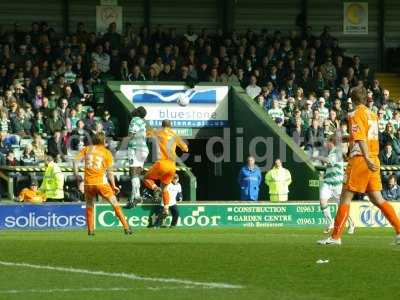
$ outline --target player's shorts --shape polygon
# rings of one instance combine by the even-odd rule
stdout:
[[[379,167],[378,171],[373,172],[369,169],[365,160],[362,156],[355,156],[348,161],[348,165],[345,172],[344,181],[344,188],[353,192],[362,193],[374,192],[382,190],[382,186],[380,172],[380,162],[378,158],[372,158],[373,162]]]
[[[145,162],[149,153],[149,150],[147,149],[128,149],[128,154],[129,166],[132,167],[139,167],[143,168]]]
[[[320,188],[320,199],[329,200],[339,201],[340,199],[341,194],[342,190],[342,185],[335,187],[333,187],[323,183]]]
[[[84,188],[85,197],[92,198],[97,197],[95,196],[100,195],[103,199],[110,200],[115,195],[114,191],[109,184],[105,183],[107,184],[95,185],[85,185]]]
[[[175,162],[168,160],[158,160],[160,161],[156,161],[154,165],[149,169],[145,176],[145,178],[151,179],[154,180],[160,180],[160,182],[166,185],[171,183],[175,175],[176,171],[176,166]]]

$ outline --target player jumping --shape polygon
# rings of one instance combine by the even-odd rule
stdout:
[[[325,233],[329,233],[333,230],[334,224],[330,209],[328,203],[329,200],[339,201],[342,190],[344,171],[344,167],[343,154],[340,148],[336,146],[338,142],[338,138],[335,134],[328,137],[326,144],[326,147],[329,152],[327,157],[316,157],[315,160],[318,160],[325,164],[327,168],[324,177],[324,179],[320,187],[320,204],[322,212],[328,225],[324,232]],[[355,228],[355,224],[349,215],[348,222],[348,233],[353,235]]]
[[[111,152],[105,147],[105,137],[104,133],[97,133],[93,139],[93,145],[90,145],[83,148],[76,157],[74,161],[79,162],[84,160],[84,190],[86,205],[86,217],[87,221],[88,235],[94,235],[94,221],[93,217],[94,201],[94,197],[99,195],[108,201],[112,205],[116,215],[122,224],[123,225],[125,234],[133,234],[128,224],[116,198],[115,193],[119,193],[119,189],[115,184],[114,177],[111,168],[113,164],[113,160]],[[75,162],[74,167],[75,175],[78,174],[77,164]]]
[[[141,187],[140,177],[142,173],[145,162],[149,153],[149,151],[146,142],[146,123],[144,119],[147,113],[144,107],[140,106],[134,110],[132,119],[129,126],[129,136],[130,140],[128,144],[128,156],[129,160],[130,170],[132,189],[132,193],[125,208],[130,208],[134,207],[138,203],[142,202],[142,198],[140,192],[140,185]]]
[[[162,193],[162,200],[164,205],[163,210],[163,215],[167,217],[169,210],[169,206],[170,198],[167,187],[173,180],[176,170],[176,149],[177,145],[183,152],[188,152],[188,147],[178,135],[172,130],[170,120],[163,120],[161,128],[151,133],[150,135],[156,138],[158,154],[158,159],[150,169],[149,169],[144,178],[144,183],[146,187],[152,190],[154,194],[154,198],[159,198],[160,193]],[[154,181],[159,180],[161,187],[158,187]]]
[[[378,120],[377,115],[368,109],[365,105],[367,97],[367,93],[366,88],[354,88],[350,96],[355,106],[355,110],[349,115],[350,141],[350,152],[348,164],[345,174],[343,190],[341,195],[341,199],[336,216],[333,231],[331,237],[318,241],[318,243],[324,245],[341,245],[341,237],[347,220],[349,215],[351,201],[356,193],[367,193],[371,202],[379,208],[396,231],[396,236],[395,243],[400,245],[400,221],[395,212],[391,204],[383,199],[381,193],[382,187],[380,173],[380,162],[378,158],[379,153],[378,126]]]

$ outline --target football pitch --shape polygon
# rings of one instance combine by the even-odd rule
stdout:
[[[358,229],[353,236],[344,235],[342,246],[318,246],[315,241],[323,236],[320,229],[291,228],[290,229],[142,229],[127,237],[118,230],[98,230],[95,237],[88,237],[84,231],[0,231],[0,300],[61,299],[87,300],[92,299],[302,299],[400,299],[400,246],[392,245],[393,235],[391,229]],[[329,261],[324,263],[316,263],[319,260]]]

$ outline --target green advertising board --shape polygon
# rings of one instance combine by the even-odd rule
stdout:
[[[295,226],[323,226],[327,225],[320,208],[319,203],[315,202],[277,203],[258,203],[252,204],[240,202],[222,203],[198,203],[196,204],[178,204],[180,215],[177,225],[179,227],[250,227],[259,228]],[[149,217],[156,206],[149,204],[143,204],[134,209],[124,210],[130,226],[135,228],[148,226]],[[96,207],[96,228],[111,228],[121,226],[115,215],[111,206],[107,204],[98,204]],[[330,207],[333,214],[336,210],[336,204],[331,204]],[[170,216],[166,219],[166,224],[170,224],[171,218]]]

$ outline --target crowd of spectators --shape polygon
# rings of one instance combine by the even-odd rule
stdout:
[[[59,161],[64,160],[69,149],[78,150],[87,143],[94,132],[104,131],[109,138],[115,138],[115,127],[108,112],[95,105],[92,95],[93,87],[109,79],[128,81],[182,81],[190,85],[200,82],[216,82],[241,85],[250,97],[254,99],[300,146],[309,151],[322,144],[325,137],[338,130],[347,135],[346,115],[353,107],[349,95],[354,86],[365,86],[368,90],[368,106],[379,114],[380,142],[383,150],[381,155],[384,162],[397,164],[400,153],[400,118],[398,103],[389,97],[389,91],[382,88],[370,69],[358,56],[348,57],[336,38],[331,35],[327,26],[320,35],[313,35],[310,26],[302,34],[294,30],[287,33],[269,30],[224,33],[220,30],[212,33],[205,30],[195,32],[189,25],[185,34],[178,34],[174,28],[164,28],[157,26],[151,29],[144,27],[139,28],[129,23],[125,24],[123,33],[117,33],[115,23],[110,24],[108,31],[102,35],[87,31],[84,23],[77,24],[76,31],[70,34],[59,34],[45,22],[34,23],[27,29],[17,24],[8,30],[0,29],[0,141],[1,165],[33,164],[42,161],[46,153],[53,156]],[[14,145],[21,146],[24,139],[30,140],[17,156]],[[392,155],[387,154],[388,144],[392,147]]]

